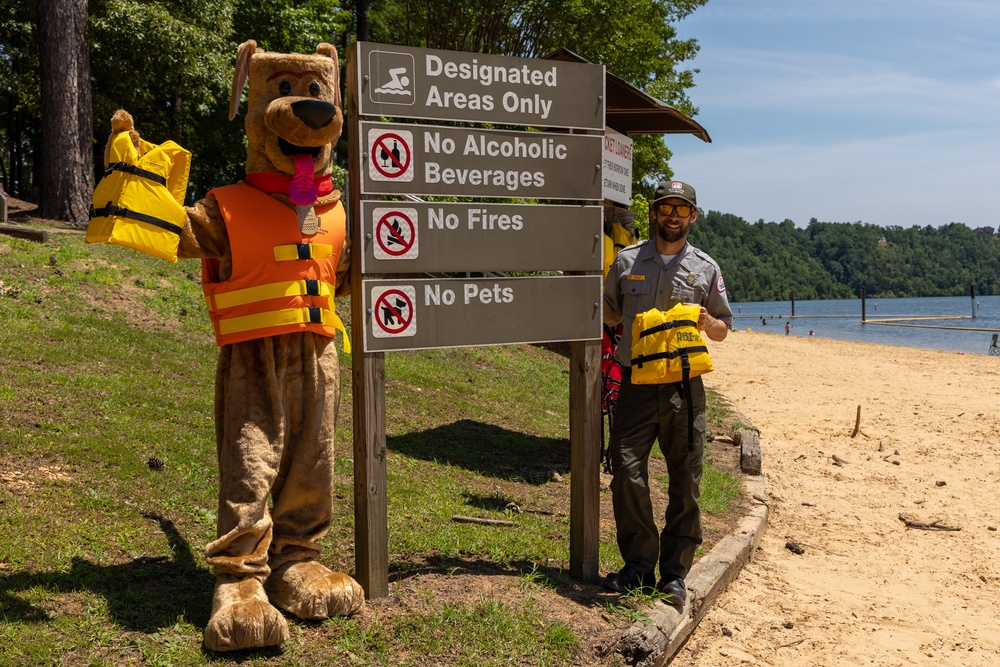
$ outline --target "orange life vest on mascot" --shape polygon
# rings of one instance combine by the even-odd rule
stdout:
[[[219,346],[265,337],[300,331],[310,331],[333,338],[338,330],[344,333],[344,351],[351,352],[343,323],[335,311],[336,270],[346,233],[346,215],[341,202],[315,208],[321,223],[316,234],[307,237],[301,233],[296,213],[272,197],[244,183],[215,188],[209,193],[215,196],[227,227],[232,257],[232,275],[221,283],[218,276],[219,259],[205,259],[202,263],[202,286]]]

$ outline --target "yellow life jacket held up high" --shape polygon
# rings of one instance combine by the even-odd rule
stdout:
[[[666,311],[654,309],[638,314],[633,322],[632,335],[631,381],[635,384],[656,384],[685,382],[690,378],[712,371],[713,367],[704,341],[698,329],[700,305],[679,304]]]
[[[127,246],[145,253],[171,261],[177,261],[177,250],[186,215],[182,206],[187,188],[191,159],[191,153],[171,140],[158,145],[139,140],[143,153],[141,158],[127,130],[117,133],[111,144],[105,174],[94,191],[86,239],[87,243],[104,242]]]

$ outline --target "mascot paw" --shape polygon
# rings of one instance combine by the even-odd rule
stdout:
[[[204,644],[207,649],[218,652],[267,647],[283,644],[289,637],[288,625],[283,615],[269,603],[261,583],[253,578],[220,577],[217,580],[213,601],[212,615],[205,630]]]
[[[274,604],[302,619],[321,619],[333,616],[351,616],[363,609],[365,601],[363,588],[351,577],[342,573],[334,572],[314,561],[303,561],[283,566],[271,574],[266,583],[268,595]]]
[[[130,131],[134,129],[134,122],[132,117],[126,110],[120,109],[115,111],[111,119],[112,131],[114,133],[125,131]]]
[[[116,136],[122,132],[128,132],[130,139],[138,154],[137,157],[141,157],[144,151],[143,146],[139,132],[134,127],[133,117],[125,110],[119,108],[112,116],[111,120],[112,132],[109,136],[104,153],[104,166],[107,167],[110,162],[110,158],[112,151],[112,146],[115,140]]]
[[[115,111],[111,118],[112,132],[112,137],[116,134],[123,131],[128,131],[133,144],[138,150],[141,147],[140,134],[135,128],[133,118],[126,110],[120,109]]]

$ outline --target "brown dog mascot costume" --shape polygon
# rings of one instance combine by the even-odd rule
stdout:
[[[333,335],[344,328],[334,311],[334,295],[348,291],[349,250],[340,193],[331,186],[332,152],[343,125],[336,49],[321,43],[314,55],[262,52],[251,39],[239,46],[229,116],[235,117],[247,76],[249,81],[247,182],[213,189],[186,212],[177,256],[203,259],[203,287],[220,350],[216,378],[215,418],[220,478],[218,537],[205,548],[216,578],[211,617],[204,632],[206,649],[225,651],[280,645],[289,638],[288,623],[278,607],[304,620],[355,614],[364,607],[364,591],[349,575],[333,572],[317,562],[320,541],[331,523],[335,425],[340,395],[340,370]],[[127,113],[117,112],[112,124],[115,131],[130,131],[138,148],[138,136]]]

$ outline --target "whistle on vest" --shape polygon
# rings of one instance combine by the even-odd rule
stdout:
[[[319,219],[315,212],[314,206],[310,205],[304,206],[300,205],[296,205],[296,211],[301,233],[307,236],[315,235],[318,231],[319,223]]]

